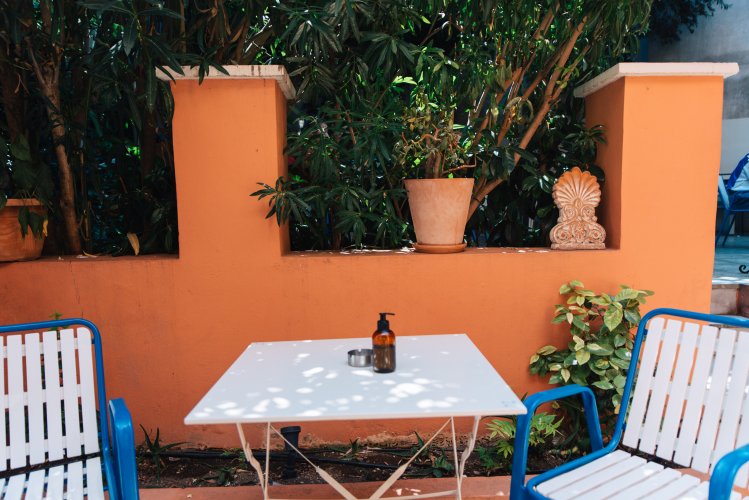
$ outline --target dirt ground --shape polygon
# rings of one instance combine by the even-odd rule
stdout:
[[[139,481],[142,488],[160,487],[233,486],[257,484],[257,476],[254,470],[236,450],[214,450],[171,449],[163,451],[163,456],[156,457],[142,449],[138,461]],[[340,482],[346,483],[384,480],[418,450],[414,447],[388,448],[364,446],[353,443],[347,446],[331,446],[302,450],[305,455]],[[454,461],[451,447],[430,446],[409,467],[402,478],[454,476]],[[272,484],[311,484],[323,482],[310,464],[299,458],[294,462],[295,477],[289,477],[287,466],[287,457],[280,451],[271,451],[270,476]],[[471,476],[509,475],[510,471],[509,460],[495,459],[489,468],[482,455],[498,456],[486,448],[487,444],[480,442],[466,463],[465,474]],[[553,450],[532,450],[528,464],[531,473],[547,470],[568,460]],[[264,451],[260,450],[256,456],[262,467],[265,468]]]

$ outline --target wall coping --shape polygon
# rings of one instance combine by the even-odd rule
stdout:
[[[578,87],[574,91],[574,96],[580,98],[587,96],[625,76],[720,76],[727,78],[739,72],[738,63],[685,62],[667,63],[629,63],[619,63],[587,82]]]
[[[227,71],[228,75],[221,72],[214,67],[210,67],[204,79],[272,79],[277,81],[282,92],[288,100],[296,99],[296,91],[284,66],[278,65],[233,65],[227,64],[222,67]],[[156,68],[156,77],[163,81],[180,80],[195,80],[199,79],[199,67],[181,66],[184,75],[177,74],[165,67],[164,69]]]

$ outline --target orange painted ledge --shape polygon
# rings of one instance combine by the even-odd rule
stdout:
[[[208,487],[188,488],[140,489],[141,500],[176,500],[180,499],[205,500],[259,500],[263,498],[260,486],[242,486],[240,487]],[[495,477],[470,477],[463,480],[462,491],[464,499],[477,499],[503,497],[509,497],[510,483],[510,476],[499,476]],[[393,497],[414,495],[455,489],[455,478],[412,479],[399,480],[383,497]],[[271,498],[300,499],[341,498],[328,484],[311,484],[309,485],[281,485],[271,486],[269,493]],[[382,484],[377,482],[345,483],[346,488],[358,498],[367,498]],[[454,498],[454,496],[446,496],[443,498]]]

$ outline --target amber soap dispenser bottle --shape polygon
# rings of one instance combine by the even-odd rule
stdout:
[[[387,319],[387,315],[394,315],[394,313],[386,313],[380,313],[380,318],[377,324],[377,330],[372,334],[373,356],[373,371],[377,373],[390,373],[395,371],[396,365],[395,340],[395,333],[391,330]]]

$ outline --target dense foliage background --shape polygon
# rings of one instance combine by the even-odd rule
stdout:
[[[482,187],[467,233],[472,245],[544,245],[555,216],[549,193],[555,178],[571,165],[592,166],[601,130],[582,126],[582,102],[571,97],[572,88],[604,67],[636,52],[638,38],[647,26],[650,0],[629,2],[580,0],[555,1],[333,0],[267,2],[260,0],[0,0],[0,157],[0,207],[6,196],[37,196],[50,205],[48,253],[80,253],[176,252],[177,222],[170,131],[172,104],[168,86],[155,78],[154,69],[196,65],[204,71],[225,64],[283,64],[289,69],[300,96],[289,112],[289,178],[263,180],[281,219],[290,216],[293,248],[401,247],[412,235],[401,179],[418,174],[419,165],[398,154],[410,131],[407,119],[431,117],[422,129],[454,138],[460,153],[451,159],[456,175],[474,175]]]

